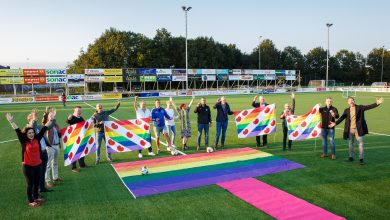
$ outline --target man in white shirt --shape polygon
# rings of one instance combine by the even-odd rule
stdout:
[[[165,109],[165,110],[171,119],[170,120],[166,119],[165,119],[167,130],[168,128],[168,135],[171,136],[171,142],[173,146],[174,144],[175,139],[176,135],[176,132],[175,123],[174,119],[178,117],[176,116],[175,118],[174,113],[174,109],[172,108],[171,107],[172,104],[171,101],[168,101],[166,102],[167,106]],[[172,100],[172,97],[170,97],[170,100]]]
[[[139,104],[139,108],[137,105],[138,96],[135,96],[134,107],[135,113],[136,111],[136,118],[139,119],[147,118],[149,119],[151,118],[151,114],[150,110],[146,108],[146,105],[144,101],[141,101]],[[148,149],[148,155],[152,156],[156,156],[155,155],[152,151],[152,147],[151,145]],[[142,150],[139,150],[139,152],[138,157],[141,158],[143,157],[142,152]],[[150,142],[151,144],[151,140],[147,140]]]

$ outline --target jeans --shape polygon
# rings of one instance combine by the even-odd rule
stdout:
[[[50,182],[53,180],[58,179],[58,157],[60,149],[59,150],[59,145],[52,145],[51,147],[47,147],[48,158],[45,176],[45,180],[46,182]]]
[[[260,147],[261,145],[261,136],[256,136],[256,143],[257,147]],[[266,146],[267,144],[267,135],[262,135],[263,142],[263,146]]]
[[[42,191],[46,189],[45,184],[45,177],[47,165],[48,159],[48,154],[46,149],[42,151],[41,152],[41,158],[42,162],[40,168],[41,166],[41,170],[39,180],[39,189]]]
[[[286,150],[286,146],[288,135],[288,128],[284,126],[283,127],[283,150]],[[291,150],[292,144],[292,140],[288,140],[288,149]]]
[[[104,132],[98,132],[98,148],[96,152],[96,161],[100,161],[100,151],[103,138],[106,143],[105,134]],[[111,154],[109,153],[107,153],[107,158],[111,159]]]
[[[205,146],[208,147],[209,147],[209,124],[199,124],[198,122],[198,133],[197,146],[200,146],[201,142],[202,129],[203,131],[204,129],[205,137]]]
[[[224,145],[225,141],[227,127],[228,125],[228,121],[224,122],[216,122],[216,136],[215,143],[217,146],[219,139],[219,138],[221,134],[221,130],[222,130],[221,145]]]
[[[173,146],[174,144],[174,143],[176,135],[176,130],[175,125],[166,125],[166,126],[168,130],[168,135],[171,136],[171,142]],[[172,135],[171,133],[172,131]]]
[[[22,171],[25,177],[27,185],[27,196],[30,203],[35,201],[34,200],[34,199],[38,199],[38,190],[40,178],[41,169],[41,165],[35,166],[23,165],[22,167]]]
[[[328,151],[328,136],[330,141],[331,151],[332,155],[335,155],[335,150],[334,135],[335,137],[334,129],[322,129],[322,140],[324,155],[327,155]]]
[[[359,159],[364,159],[364,141],[363,136],[359,136],[357,131],[356,129],[352,129],[350,130],[349,139],[349,157],[354,158],[354,141],[355,137],[356,139],[359,143]]]

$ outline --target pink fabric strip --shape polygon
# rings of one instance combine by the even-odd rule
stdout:
[[[314,205],[308,202],[260,181],[253,178],[247,178],[243,179],[235,180],[216,184],[227,190],[236,196],[259,209],[264,212],[277,219],[302,220],[333,220],[345,219],[317,206]]]

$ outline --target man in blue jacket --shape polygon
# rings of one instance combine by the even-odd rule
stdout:
[[[165,125],[165,118],[168,120],[172,120],[172,119],[167,113],[164,108],[161,107],[160,99],[156,99],[155,102],[155,107],[152,111],[151,113],[151,117],[153,122],[153,127],[155,135],[156,140],[157,152],[158,154],[160,151],[160,144],[159,139],[160,133],[162,133],[166,140],[168,144],[167,150],[175,152],[175,150],[172,146],[169,136],[167,127]]]
[[[216,125],[216,136],[214,150],[218,150],[218,144],[219,138],[221,134],[221,129],[222,131],[221,143],[221,147],[223,150],[225,141],[227,127],[228,125],[228,115],[232,115],[233,113],[230,108],[229,104],[226,102],[226,98],[225,97],[221,97],[214,106],[213,108],[217,110]]]

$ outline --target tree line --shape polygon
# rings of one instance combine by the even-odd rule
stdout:
[[[78,58],[68,66],[70,73],[83,73],[84,68],[141,68],[145,67],[156,68],[185,68],[185,38],[172,36],[165,27],[157,30],[154,38],[149,38],[142,34],[129,31],[120,31],[114,28],[109,28],[98,38],[85,49],[81,49]],[[198,37],[194,39],[188,39],[188,61],[189,68],[254,69],[258,69],[259,61],[258,49],[260,46],[261,58],[261,69],[282,69],[299,70],[302,78],[301,84],[307,85],[310,80],[326,79],[326,64],[327,50],[321,47],[312,48],[307,54],[303,54],[299,49],[293,46],[288,46],[280,51],[270,39],[266,39],[256,46],[250,54],[244,53],[234,44],[225,44],[217,42],[211,37]],[[360,53],[342,49],[329,58],[329,80],[336,80],[336,83],[343,83],[346,85],[369,84],[381,81],[382,61],[382,53],[384,52],[383,82],[390,82],[390,52],[381,48],[373,48],[366,57]]]

